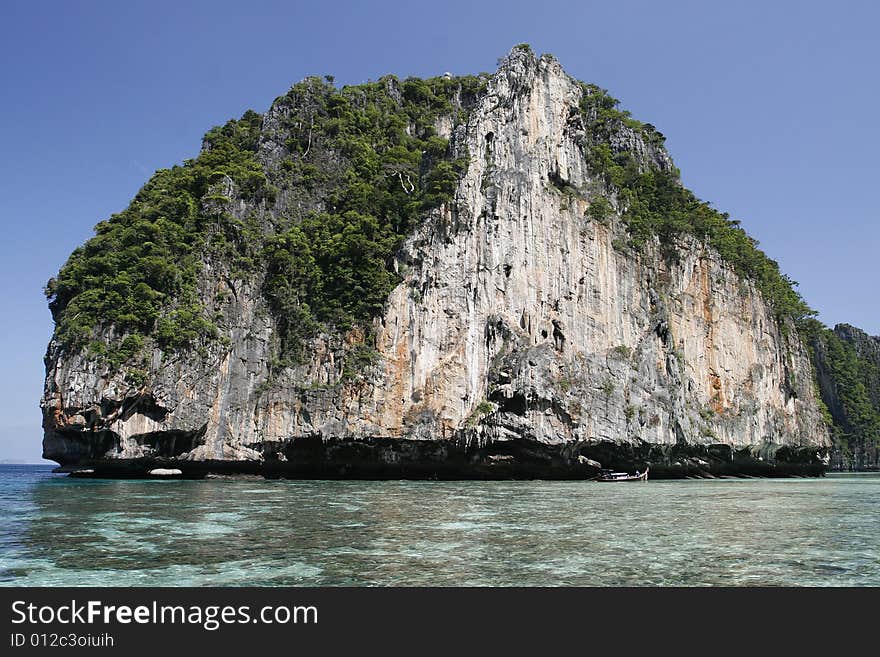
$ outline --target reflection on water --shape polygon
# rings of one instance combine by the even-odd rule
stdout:
[[[833,475],[824,479],[673,481],[609,484],[587,482],[223,481],[145,481],[79,480],[50,474],[46,468],[0,466],[0,584],[13,585],[796,585],[880,585],[880,475]]]

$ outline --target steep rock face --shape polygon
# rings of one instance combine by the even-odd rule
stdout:
[[[834,331],[840,339],[852,345],[859,358],[875,368],[880,368],[880,336],[871,336],[864,331],[848,324],[839,324],[835,326]],[[880,386],[872,385],[868,387],[868,393],[872,402],[876,406],[880,406]]]
[[[328,476],[589,476],[598,467],[650,467],[660,475],[723,473],[821,473],[829,438],[814,396],[810,358],[792,326],[780,323],[753,284],[734,273],[711,248],[689,236],[662,246],[657,240],[635,253],[620,240],[626,230],[614,213],[606,220],[591,219],[590,203],[609,192],[591,173],[583,151],[584,127],[576,111],[584,91],[552,57],[514,51],[491,79],[464,126],[438,120],[437,130],[469,164],[452,201],[431,212],[405,243],[394,264],[402,279],[374,324],[378,358],[355,377],[345,376],[344,363],[363,336],[356,330],[316,337],[304,363],[274,371],[277,326],[261,293],[261,279],[233,281],[227,263],[208,260],[198,286],[203,299],[228,298],[218,309],[229,343],[212,345],[206,353],[169,356],[154,348],[146,381],[136,387],[109,373],[83,351],[68,353],[58,342],[49,345],[44,401],[45,455],[70,468],[91,467],[131,474],[158,462],[172,462],[185,471],[233,470]],[[665,151],[624,128],[611,137],[611,146],[637,153],[645,167],[673,170]],[[259,157],[270,172],[280,158],[275,109],[264,118]],[[234,215],[243,217],[253,210],[226,185]],[[298,205],[316,204],[315,199],[295,198]],[[283,190],[280,202],[293,202]]]
[[[874,337],[857,328],[847,324],[839,324],[833,330],[819,329],[811,333],[809,343],[811,348],[819,392],[833,421],[834,447],[831,452],[830,466],[837,470],[880,470],[880,337]]]

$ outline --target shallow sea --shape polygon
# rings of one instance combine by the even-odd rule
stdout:
[[[793,585],[846,586],[880,585],[880,474],[833,474],[821,479],[734,479],[620,483],[526,481],[497,482],[220,480],[182,481],[73,479],[51,473],[51,466],[0,466],[0,586],[97,585],[135,586],[218,585],[377,585],[550,586]]]

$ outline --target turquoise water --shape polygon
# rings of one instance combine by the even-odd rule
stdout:
[[[0,466],[0,585],[405,585],[601,585],[667,586],[672,585],[880,585],[880,475],[832,475],[824,479],[651,481],[644,483],[545,482],[268,481],[260,480],[154,481],[82,480],[51,474],[46,466]]]

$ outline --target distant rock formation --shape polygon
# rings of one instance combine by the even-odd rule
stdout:
[[[813,325],[807,335],[812,354],[821,398],[830,416],[834,443],[830,465],[834,470],[880,470],[880,337],[873,337],[861,330],[847,324],[839,324],[832,330]]]

